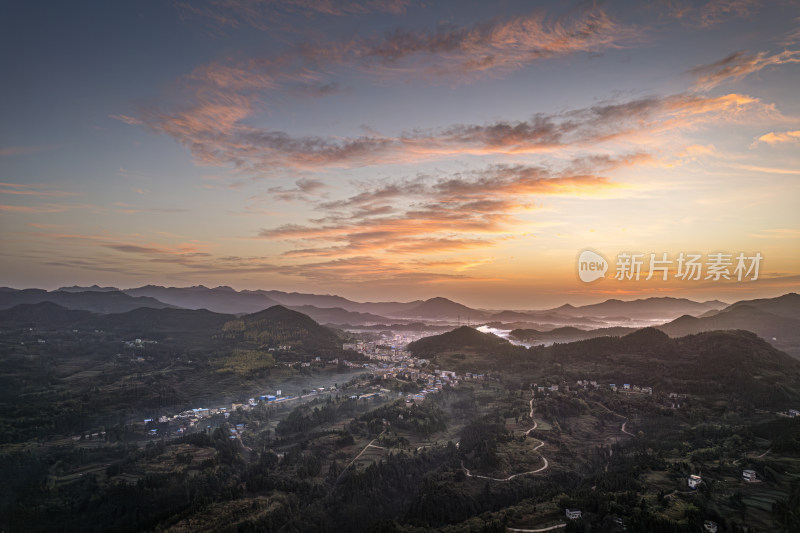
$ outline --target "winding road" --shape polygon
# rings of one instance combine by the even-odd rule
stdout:
[[[623,415],[617,413],[613,411],[609,408],[603,404],[598,402],[593,402],[612,414],[616,416],[625,420],[621,427],[621,432],[630,436],[636,437],[636,435],[626,430],[626,425],[629,419]]]
[[[508,531],[528,533],[539,533],[553,530],[566,527],[567,523],[560,523],[555,525],[543,528],[535,529],[525,529],[508,527],[506,528]]]
[[[545,457],[540,455],[544,462],[543,466],[535,470],[523,472],[511,475],[505,478],[495,478],[471,473],[470,470],[465,467],[462,460],[461,465],[462,469],[467,477],[473,477],[475,478],[501,482],[506,482],[520,476],[542,472],[549,467],[549,462]],[[538,423],[533,418],[533,399],[531,399],[529,403],[530,408],[529,417],[534,422],[533,426],[524,433],[527,436],[538,427]],[[539,441],[538,445],[534,447],[532,451],[535,451],[544,446],[544,442],[538,439],[534,439]],[[547,531],[547,529],[542,530],[543,531]],[[554,527],[549,529],[554,529]]]
[[[622,432],[630,436],[634,436],[635,437],[636,435],[627,431],[625,428],[626,428],[627,420],[623,423],[621,429]]]

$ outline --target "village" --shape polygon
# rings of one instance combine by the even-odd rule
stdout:
[[[467,372],[460,374],[452,370],[433,369],[429,360],[416,357],[405,349],[408,343],[415,340],[414,336],[395,335],[375,341],[343,344],[342,349],[354,351],[369,360],[357,362],[336,358],[327,361],[318,356],[309,361],[283,361],[278,364],[300,368],[324,368],[333,366],[364,370],[364,376],[349,383],[347,394],[351,400],[366,400],[391,397],[395,395],[410,404],[424,401],[427,395],[437,393],[447,387],[456,387],[462,382],[481,382],[493,379],[481,373]],[[338,384],[305,389],[287,395],[280,389],[255,393],[250,398],[218,407],[193,407],[174,414],[166,414],[134,421],[150,438],[183,435],[194,430],[211,428],[222,423],[239,410],[245,412],[260,407],[279,406],[345,391]],[[530,390],[533,397],[544,397],[554,394],[572,394],[603,389],[626,395],[654,395],[653,386],[627,383],[600,383],[596,380],[580,379],[572,383],[530,383]],[[658,401],[666,407],[679,410],[687,399],[687,394],[672,392],[658,397]],[[239,423],[230,429],[230,440],[237,439],[248,429],[246,424]],[[104,439],[104,435],[98,433],[77,436],[72,438],[86,440]],[[134,347],[140,347],[149,341],[137,339],[128,342]],[[798,410],[790,409],[782,414],[789,417],[799,416]],[[692,483],[700,484],[699,479],[687,481],[693,490]],[[396,391],[400,386],[404,391]]]

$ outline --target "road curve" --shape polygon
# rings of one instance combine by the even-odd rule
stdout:
[[[516,532],[531,533],[537,533],[549,531],[560,528],[566,527],[567,523],[561,523],[548,527],[536,529],[527,529],[507,527],[506,530]]]
[[[543,466],[535,470],[520,473],[511,475],[505,478],[495,478],[471,473],[470,470],[465,467],[462,460],[461,465],[462,469],[467,477],[473,477],[475,478],[501,482],[506,482],[520,476],[542,472],[549,467],[549,462],[545,457],[540,455],[544,462]],[[533,399],[531,399],[529,403],[530,409],[529,415],[534,424],[533,426],[525,432],[526,436],[538,427],[538,423],[532,418],[533,412]],[[531,450],[535,451],[544,446],[544,442],[538,439],[534,439],[540,443]],[[541,530],[517,530],[520,531],[547,531],[550,529],[555,529],[555,527]]]

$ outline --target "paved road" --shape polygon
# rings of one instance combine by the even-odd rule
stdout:
[[[636,435],[627,431],[626,426],[628,419],[623,415],[621,415],[613,411],[609,408],[601,403],[597,402],[593,402],[596,404],[618,417],[622,418],[626,421],[621,425],[621,431],[626,434],[630,436],[636,437]]]
[[[560,528],[566,527],[567,523],[561,523],[548,527],[536,529],[526,529],[506,527],[508,531],[518,532],[533,533],[537,533],[549,531]]]
[[[520,476],[538,473],[546,470],[549,466],[548,460],[543,456],[539,455],[543,458],[544,465],[538,469],[511,475],[505,478],[496,478],[474,474],[471,473],[470,470],[465,467],[462,460],[461,466],[467,477],[483,479],[502,482],[506,482]],[[525,435],[529,435],[531,431],[535,430],[538,426],[538,424],[534,419],[534,426],[525,432]],[[532,451],[535,451],[542,447],[545,443],[538,439],[534,439],[539,441],[538,445],[534,447]],[[533,399],[529,401],[530,409],[529,415],[532,420],[533,410]],[[542,531],[546,531],[550,529],[540,530]]]
[[[626,428],[627,421],[622,424],[621,431],[626,434],[635,437],[636,435],[627,431],[625,428]]]
[[[381,447],[373,444],[376,440],[382,436],[385,431],[384,430],[374,439],[368,443],[356,457],[344,468],[342,472],[336,480],[336,484],[337,484],[346,471],[359,459],[368,448],[372,447],[384,449]]]

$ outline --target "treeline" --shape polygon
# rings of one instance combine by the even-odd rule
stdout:
[[[447,429],[446,416],[443,410],[433,401],[427,399],[419,405],[414,403],[407,407],[404,400],[398,400],[390,404],[370,411],[362,415],[350,425],[351,431],[357,434],[370,434],[375,435],[382,432],[386,427],[396,429],[407,430],[427,438],[433,434]]]

